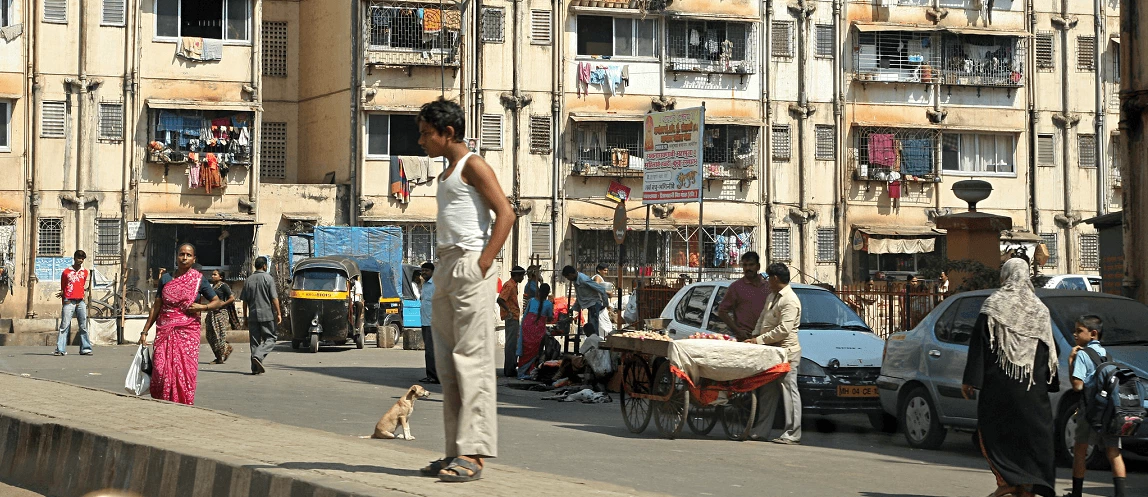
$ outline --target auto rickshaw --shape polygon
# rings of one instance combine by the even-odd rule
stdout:
[[[292,348],[299,349],[305,345],[311,352],[317,352],[321,341],[341,345],[352,339],[357,348],[364,348],[365,333],[377,332],[392,321],[401,319],[401,305],[399,296],[394,286],[390,267],[370,257],[348,256],[326,256],[305,259],[296,264],[293,272],[291,312]],[[361,306],[355,306],[352,289],[356,279],[361,282],[363,297]]]

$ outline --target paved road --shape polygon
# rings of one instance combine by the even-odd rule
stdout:
[[[565,403],[541,400],[545,393],[499,388],[500,463],[541,471],[635,487],[643,490],[683,496],[713,495],[734,496],[784,495],[886,497],[981,496],[993,489],[993,478],[966,433],[951,433],[940,451],[922,451],[908,448],[902,436],[872,432],[864,416],[808,418],[802,446],[785,446],[756,442],[733,443],[717,437],[699,438],[688,434],[677,440],[659,440],[652,426],[645,434],[632,435],[623,427],[617,403],[597,404]],[[318,354],[296,353],[283,344],[268,358],[266,376],[247,375],[246,346],[237,346],[230,362],[223,366],[206,364],[211,354],[205,345],[202,349],[197,405],[247,416],[353,436],[370,434],[375,422],[404,390],[423,376],[421,350],[325,348]],[[0,370],[119,391],[134,347],[101,347],[94,356],[51,357],[51,347],[0,347]],[[412,421],[415,441],[378,441],[436,450],[442,448],[441,401],[437,395],[418,403]],[[1142,459],[1131,461],[1130,495],[1148,495],[1148,463]],[[1091,472],[1085,495],[1111,495],[1111,478],[1106,472]],[[1059,469],[1060,488],[1068,486],[1069,470]],[[202,434],[227,444],[226,432]]]

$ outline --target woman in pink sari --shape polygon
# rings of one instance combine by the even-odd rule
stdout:
[[[164,274],[159,284],[159,292],[140,338],[140,344],[144,344],[149,330],[154,323],[157,327],[154,349],[150,391],[153,398],[191,405],[194,401],[197,377],[200,342],[200,322],[199,313],[221,308],[223,304],[199,271],[192,268],[196,259],[194,245],[184,244],[179,247],[176,261],[178,267],[174,274]],[[210,303],[205,304],[197,303],[201,296]]]
[[[539,287],[534,297],[529,300],[526,307],[526,314],[523,320],[521,331],[521,347],[518,354],[519,359],[517,368],[519,379],[525,379],[539,364],[539,355],[542,343],[546,333],[546,323],[554,317],[553,303],[548,300],[551,289],[548,284],[543,283]]]

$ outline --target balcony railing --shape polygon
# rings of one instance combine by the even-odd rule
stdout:
[[[1025,42],[1013,36],[963,35],[945,33],[881,31],[860,33],[854,61],[856,79],[860,81],[892,82],[980,86],[1019,87],[1023,84],[1025,52]]]
[[[461,13],[454,4],[444,4],[440,10],[438,3],[401,2],[397,1],[372,1],[364,19],[364,37],[367,48],[366,63],[374,65],[417,66],[419,65],[459,67],[458,47],[461,35]]]

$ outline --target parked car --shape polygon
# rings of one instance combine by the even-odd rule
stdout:
[[[802,317],[799,329],[802,357],[799,368],[798,384],[804,412],[818,414],[857,413],[868,414],[874,428],[889,430],[895,421],[885,414],[879,403],[876,380],[880,370],[883,341],[850,309],[832,292],[817,286],[793,284],[792,287],[802,304]],[[716,310],[732,281],[709,281],[691,284],[681,289],[668,303],[660,316],[671,320],[666,333],[674,339],[686,338],[697,331],[730,335],[728,328],[717,315]]]
[[[941,445],[949,428],[974,430],[976,426],[976,401],[963,399],[961,388],[969,342],[982,305],[992,291],[984,290],[958,294],[945,300],[912,330],[896,333],[888,337],[878,385],[881,403],[886,412],[896,416],[910,446],[935,450]],[[1050,310],[1059,359],[1060,391],[1050,395],[1054,412],[1057,456],[1062,463],[1070,463],[1075,423],[1073,416],[1078,406],[1079,394],[1071,389],[1068,358],[1074,343],[1072,332],[1076,318],[1085,314],[1097,314],[1105,321],[1102,342],[1112,359],[1125,363],[1133,369],[1141,379],[1148,379],[1148,307],[1128,298],[1084,291],[1037,289],[1036,294]],[[1148,455],[1148,436],[1125,439],[1124,448]],[[1091,449],[1088,462],[1094,466],[1105,458],[1101,450]]]
[[[1101,277],[1093,275],[1079,275],[1067,274],[1065,275],[1042,275],[1033,278],[1034,287],[1039,288],[1071,290],[1080,290],[1096,292],[1102,292],[1102,281]]]

